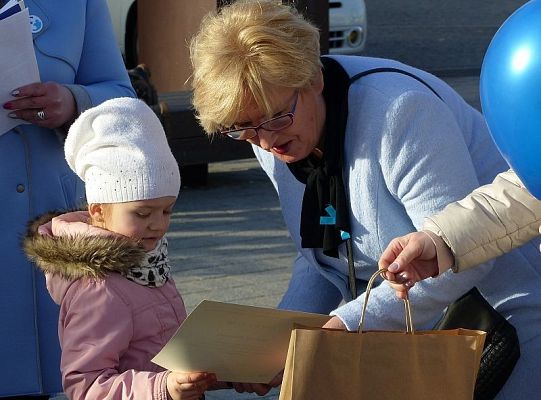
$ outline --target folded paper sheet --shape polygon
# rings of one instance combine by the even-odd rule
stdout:
[[[40,81],[39,72],[33,45],[31,29],[28,9],[24,9],[4,19],[0,20],[0,72],[0,105],[12,99],[11,92],[18,87],[31,83]],[[13,119],[8,116],[9,111],[0,106],[0,136],[16,126],[28,122],[18,119]]]
[[[284,368],[291,332],[296,324],[311,327],[321,327],[331,318],[326,315],[314,314],[224,303],[204,300],[194,310],[184,322],[173,337],[155,357],[152,361],[166,369],[185,372],[194,371],[206,371],[215,373],[220,381],[255,383],[267,383]]]

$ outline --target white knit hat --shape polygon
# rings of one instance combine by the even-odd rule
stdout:
[[[177,196],[180,189],[180,175],[178,165],[169,147],[162,125],[153,111],[141,100],[130,98],[116,98],[103,103],[82,113],[72,125],[65,142],[65,156],[70,168],[85,182],[87,203],[115,203],[158,198],[168,196]]]

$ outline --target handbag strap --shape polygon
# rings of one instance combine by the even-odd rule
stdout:
[[[364,326],[364,319],[366,311],[369,295],[375,280],[378,276],[382,276],[385,280],[385,277],[382,273],[387,271],[387,268],[383,268],[373,273],[368,282],[367,287],[365,293],[365,297],[360,319],[359,325],[358,326],[357,333],[362,333]],[[405,300],[404,298],[405,313],[406,333],[413,334],[415,333],[410,303],[407,293]]]
[[[363,71],[352,76],[349,80],[348,91],[351,85],[360,79],[366,76],[377,73],[396,73],[408,76],[418,81],[426,87],[443,102],[446,103],[436,90],[420,77],[408,71],[402,69],[391,67],[380,67],[378,68],[374,68]],[[352,299],[357,298],[356,276],[353,255],[353,249],[352,240],[349,231],[346,236],[346,246],[348,266],[348,281],[350,292]],[[345,182],[344,176],[344,172],[342,169],[342,181]],[[349,200],[347,197],[347,190],[345,194],[349,204]],[[408,314],[406,311],[406,317]]]

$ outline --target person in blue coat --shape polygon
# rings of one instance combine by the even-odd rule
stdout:
[[[84,202],[84,185],[71,171],[64,159],[63,144],[67,127],[81,112],[110,98],[135,96],[114,37],[106,0],[25,0],[29,11],[35,52],[42,82],[13,88],[12,99],[2,105],[11,117],[30,124],[22,124],[0,135],[0,205],[1,248],[0,311],[0,397],[27,395],[45,395],[62,391],[59,364],[60,349],[57,335],[58,309],[48,294],[43,276],[25,257],[21,245],[28,221],[47,211],[74,208]]]
[[[426,217],[436,213],[452,202],[463,198],[478,186],[488,183],[508,167],[492,140],[483,116],[468,104],[447,84],[431,74],[391,60],[358,56],[319,56],[319,31],[289,6],[273,0],[239,0],[204,19],[199,31],[191,43],[193,102],[200,122],[207,133],[218,133],[251,143],[259,162],[276,189],[286,226],[298,252],[287,291],[279,304],[279,308],[332,314],[328,327],[357,329],[363,308],[367,281],[378,268],[378,258],[393,238],[418,230]],[[438,278],[418,282],[409,292],[416,329],[431,329],[448,305],[476,286],[484,296],[517,330],[521,348],[520,359],[496,399],[531,399],[539,397],[541,346],[541,260],[537,238],[506,254],[457,275],[446,273]],[[404,307],[387,283],[372,289],[365,313],[364,328],[368,330],[405,330]],[[237,388],[263,394],[265,388],[252,385]]]

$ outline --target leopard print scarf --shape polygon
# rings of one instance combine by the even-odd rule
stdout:
[[[167,281],[170,274],[170,268],[168,256],[168,244],[167,240],[164,236],[157,245],[155,249],[146,253],[146,259],[138,266],[131,267],[125,275],[126,278],[140,285],[152,287],[162,287]]]

